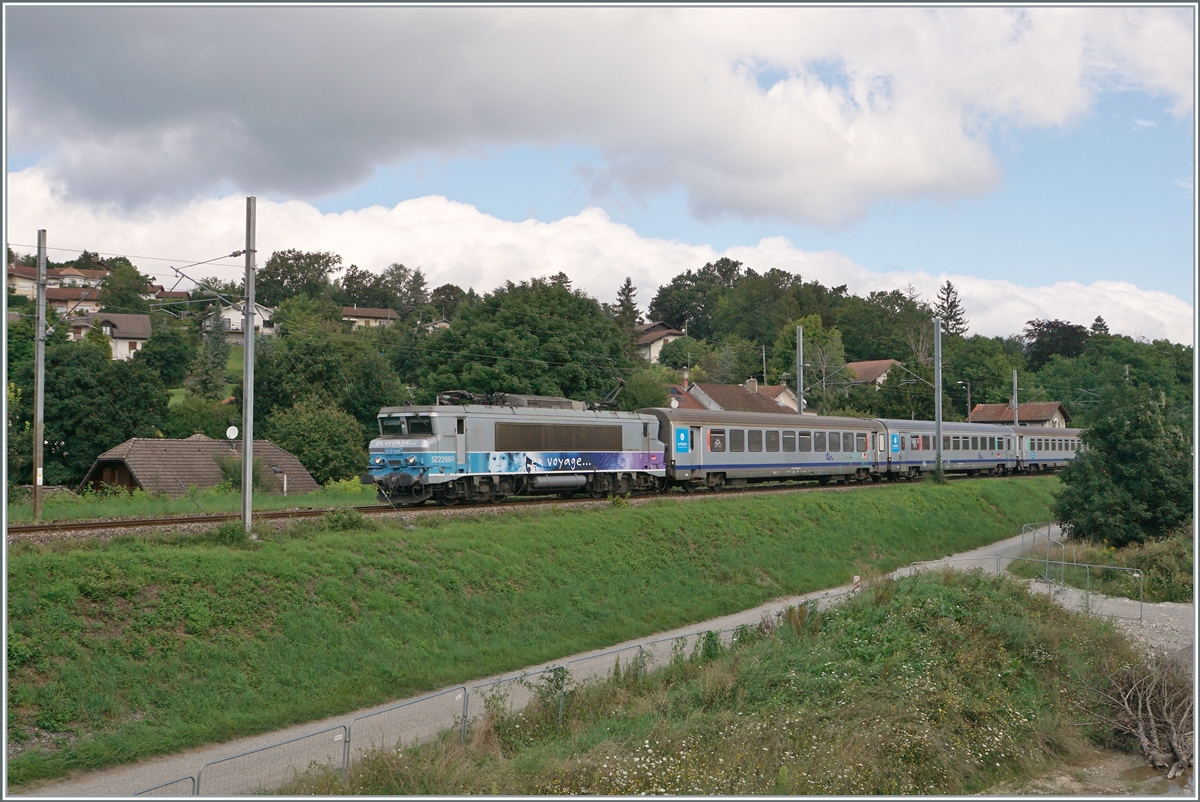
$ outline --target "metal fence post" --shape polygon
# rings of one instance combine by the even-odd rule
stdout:
[[[344,741],[343,756],[342,779],[343,783],[348,783],[348,772],[350,761],[350,745],[353,720],[350,725],[346,727],[346,735]]]
[[[462,722],[461,728],[460,741],[464,743],[466,738],[468,725],[469,703],[470,693],[469,689],[464,686],[463,691],[464,696]]]

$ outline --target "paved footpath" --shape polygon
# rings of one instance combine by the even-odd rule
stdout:
[[[83,797],[122,797],[182,778],[194,777],[203,764],[300,738],[291,748],[275,749],[204,769],[200,791],[204,796],[244,794],[275,787],[290,779],[295,768],[302,771],[313,761],[340,765],[345,736],[341,730],[314,736],[316,732],[348,725],[355,718],[387,710],[407,700],[398,700],[378,706],[257,735],[191,749],[99,771],[89,772],[21,789],[22,796]],[[854,589],[851,583],[834,589],[774,600],[759,607],[650,636],[469,683],[468,688],[574,661],[581,661],[570,667],[572,679],[603,675],[612,668],[614,657],[598,658],[590,663],[585,658],[627,648],[620,661],[626,666],[637,653],[636,646],[657,640],[665,641],[646,650],[654,662],[669,659],[672,645],[667,639],[694,636],[686,643],[690,650],[698,632],[728,630],[744,625],[756,625],[765,617],[774,617],[786,608],[811,601],[823,608]],[[356,724],[350,752],[352,760],[369,748],[429,738],[451,725],[462,712],[462,687],[448,688],[438,700],[374,718],[369,725]],[[957,568],[979,568],[991,572],[1021,552],[1023,539],[1019,536],[946,558]],[[506,684],[513,704],[529,693],[515,684]],[[469,690],[470,716],[482,711],[481,698]],[[190,781],[168,789],[171,794],[190,793]],[[900,576],[914,569],[905,567],[894,573]],[[1027,547],[1033,539],[1027,533],[1024,543]]]

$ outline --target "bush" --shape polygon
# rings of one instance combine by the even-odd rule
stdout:
[[[1070,535],[1119,547],[1152,539],[1160,539],[1187,520],[1192,509],[1193,489],[1191,433],[1172,423],[1165,403],[1149,396],[1145,390],[1120,387],[1106,395],[1104,411],[1096,416],[1093,426],[1080,435],[1086,449],[1059,474],[1064,487],[1053,509]]]
[[[346,508],[348,509],[331,510],[323,516],[326,528],[333,531],[350,531],[375,528],[375,523],[369,520],[358,510]]]
[[[318,483],[358,476],[366,465],[367,455],[361,444],[361,428],[356,420],[344,411],[310,398],[285,411],[275,413],[265,426],[269,437],[275,444],[295,455]]]

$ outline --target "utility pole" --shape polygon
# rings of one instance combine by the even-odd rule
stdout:
[[[798,411],[802,414],[804,410],[805,404],[803,396],[804,386],[803,375],[803,326],[796,326],[796,339],[797,343],[796,358],[797,393]]]
[[[1013,416],[1014,428],[1019,425],[1018,414],[1019,405],[1018,396],[1018,385],[1017,370],[1013,369],[1013,389],[1012,396]]]
[[[765,350],[765,343],[762,347],[762,356],[763,378],[763,385],[767,385],[767,370]]]
[[[34,411],[32,438],[33,476],[33,520],[41,520],[43,505],[43,460],[46,327],[46,283],[47,261],[46,230],[37,231],[36,303],[35,358]]]
[[[967,394],[968,418],[968,423],[972,422],[971,385],[971,381],[960,381],[956,383],[965,386]]]
[[[243,338],[244,360],[243,391],[243,460],[242,483],[242,513],[244,532],[251,533],[253,484],[254,361],[254,314],[255,310],[254,291],[255,247],[255,197],[248,197],[246,208],[246,234]]]
[[[937,481],[941,482],[942,470],[942,370],[941,343],[941,330],[942,322],[940,318],[934,318],[934,356],[935,432],[936,460]]]

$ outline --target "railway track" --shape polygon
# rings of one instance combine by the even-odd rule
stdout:
[[[547,497],[510,499],[499,503],[444,506],[375,504],[350,507],[313,508],[255,511],[253,518],[259,521],[271,521],[320,517],[334,511],[352,509],[366,515],[408,514],[413,515],[469,515],[548,506],[591,507],[609,503],[608,499]],[[6,531],[9,540],[19,540],[29,536],[121,531],[134,529],[215,525],[242,518],[240,513],[209,513],[135,518],[51,521],[37,524],[10,524]],[[890,483],[882,482],[877,484],[828,485],[784,483],[741,488],[726,488],[716,493],[711,491],[633,494],[629,503],[636,504],[656,499],[687,500],[767,493],[822,492],[845,492],[884,487]],[[950,477],[951,481],[967,477]]]

